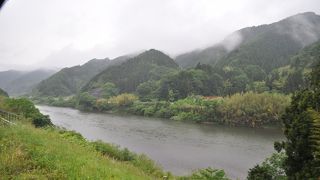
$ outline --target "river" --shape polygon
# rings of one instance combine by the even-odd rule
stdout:
[[[45,106],[37,106],[42,113],[50,115],[51,120],[55,125],[63,127],[69,130],[74,130],[80,133],[89,140],[100,140],[120,145],[122,147],[126,147],[132,151],[145,154],[162,166],[165,170],[170,171],[176,175],[185,175],[189,174],[196,169],[209,167],[221,169],[224,169],[228,176],[234,179],[236,178],[245,179],[248,169],[259,163],[274,152],[273,147],[274,141],[281,140],[283,136],[280,129],[276,128],[271,128],[257,129],[241,127],[232,127],[217,125],[204,125],[154,118],[134,116],[93,113],[82,112],[75,109]]]

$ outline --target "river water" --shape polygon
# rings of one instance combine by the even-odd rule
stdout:
[[[261,162],[273,152],[273,142],[284,138],[279,128],[271,128],[257,129],[241,127],[231,127],[216,125],[204,125],[154,118],[134,116],[126,116],[106,114],[82,112],[74,109],[44,106],[37,106],[42,113],[50,115],[51,120],[55,125],[63,127],[69,130],[74,130],[80,133],[89,140],[100,140],[120,145],[122,147],[126,147],[132,151],[145,154],[162,166],[165,170],[170,171],[176,175],[185,175],[189,174],[196,169],[209,167],[223,169],[232,180],[238,178],[245,179],[248,170],[256,164]]]

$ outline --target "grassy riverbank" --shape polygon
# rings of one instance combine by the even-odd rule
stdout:
[[[125,150],[121,150],[112,145],[96,142],[92,143],[86,141],[78,134],[52,128],[44,129],[34,128],[31,124],[19,123],[15,126],[0,126],[0,173],[3,179],[19,178],[26,179],[40,179],[44,178],[55,179],[78,179],[82,178],[91,179],[160,179],[167,175],[150,160],[144,156],[135,154]]]

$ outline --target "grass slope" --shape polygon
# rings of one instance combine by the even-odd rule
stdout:
[[[100,153],[92,146],[73,138],[67,138],[57,130],[51,129],[37,129],[28,124],[19,124],[18,125],[9,127],[0,125],[0,179],[85,179],[160,179],[158,177],[151,175],[127,162],[121,162],[107,156],[104,156]]]

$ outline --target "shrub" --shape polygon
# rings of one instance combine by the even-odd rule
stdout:
[[[209,167],[210,168],[202,169],[198,170],[194,172],[191,176],[183,177],[180,179],[186,179],[184,180],[190,179],[213,180],[229,180],[226,175],[224,171],[223,170],[213,169]]]
[[[40,114],[35,115],[32,119],[32,124],[36,126],[34,127],[44,127],[50,125],[52,125],[52,123],[48,115],[44,115],[39,113]]]
[[[237,124],[248,125],[254,127],[263,125],[269,123],[280,123],[280,119],[281,115],[285,112],[285,108],[289,105],[290,101],[290,97],[288,96],[275,93],[263,93],[259,94],[251,92],[241,94],[235,94],[229,97],[225,98],[224,102],[219,107],[219,111],[224,121],[230,124]]]
[[[112,97],[109,99],[111,103],[115,105],[115,106],[122,107],[127,107],[133,104],[134,101],[138,100],[138,97],[133,94],[125,93],[123,94],[121,94],[117,96]]]
[[[267,158],[259,165],[257,165],[253,168],[249,170],[247,179],[249,180],[264,179],[272,179],[283,180],[287,179],[285,172],[285,169],[284,164],[287,157],[285,153],[283,152],[279,153],[273,153],[271,157]]]

